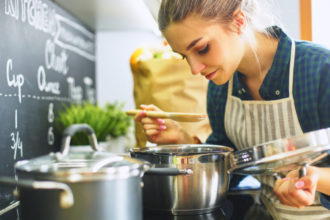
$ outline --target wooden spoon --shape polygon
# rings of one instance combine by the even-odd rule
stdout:
[[[189,113],[173,112],[153,111],[146,111],[146,116],[154,118],[165,118],[172,119],[177,121],[186,122],[197,122],[203,120],[207,118],[207,116],[206,114],[194,113]],[[141,113],[143,110],[127,110],[126,113],[127,115],[134,116],[137,114]]]

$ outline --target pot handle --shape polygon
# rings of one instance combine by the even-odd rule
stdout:
[[[169,168],[149,168],[145,173],[145,175],[152,175],[165,176],[169,176],[186,175],[191,175],[193,174],[193,170],[189,169],[185,169]]]
[[[66,184],[57,182],[48,181],[44,181],[24,180],[20,180],[18,181],[13,178],[7,177],[0,177],[0,183],[6,185],[13,186],[17,186],[23,188],[37,189],[56,190],[61,190],[62,192],[60,193],[59,204],[61,208],[66,209],[72,207],[74,203],[74,199],[72,191],[70,187]]]
[[[62,158],[68,155],[69,152],[71,139],[74,134],[78,132],[84,132],[88,135],[91,146],[93,150],[98,151],[101,149],[98,146],[97,139],[94,131],[92,127],[91,127],[87,124],[75,124],[68,127],[64,130],[61,146],[61,151],[58,153],[57,154],[58,159]]]

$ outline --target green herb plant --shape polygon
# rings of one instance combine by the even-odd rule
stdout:
[[[77,124],[84,123],[90,125],[94,129],[98,142],[106,141],[109,136],[115,138],[122,135],[125,135],[132,124],[132,119],[123,111],[124,103],[115,102],[113,103],[106,103],[103,108],[99,106],[88,103],[78,105],[76,104],[72,104],[68,106],[64,104],[64,109],[59,111],[58,115],[55,119],[55,125],[59,132],[63,133],[64,129],[73,124]],[[71,145],[89,145],[88,136],[82,132],[78,132],[73,136],[71,141]]]

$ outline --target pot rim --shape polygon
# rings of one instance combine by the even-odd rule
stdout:
[[[176,144],[172,145],[163,145],[141,148],[131,148],[130,151],[131,154],[135,154],[156,155],[181,156],[202,155],[212,154],[219,153],[229,153],[233,152],[233,149],[229,147],[221,145],[199,144]]]

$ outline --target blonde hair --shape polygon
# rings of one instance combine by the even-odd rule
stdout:
[[[274,33],[270,27],[275,24],[274,18],[273,17],[267,8],[267,3],[261,0],[162,0],[158,15],[158,21],[159,29],[163,32],[171,23],[180,21],[184,19],[189,15],[193,13],[201,15],[201,17],[218,21],[224,24],[229,24],[234,19],[233,14],[238,8],[244,12],[246,19],[246,23],[245,34],[249,40],[253,39],[252,35],[255,30],[270,35]]]

